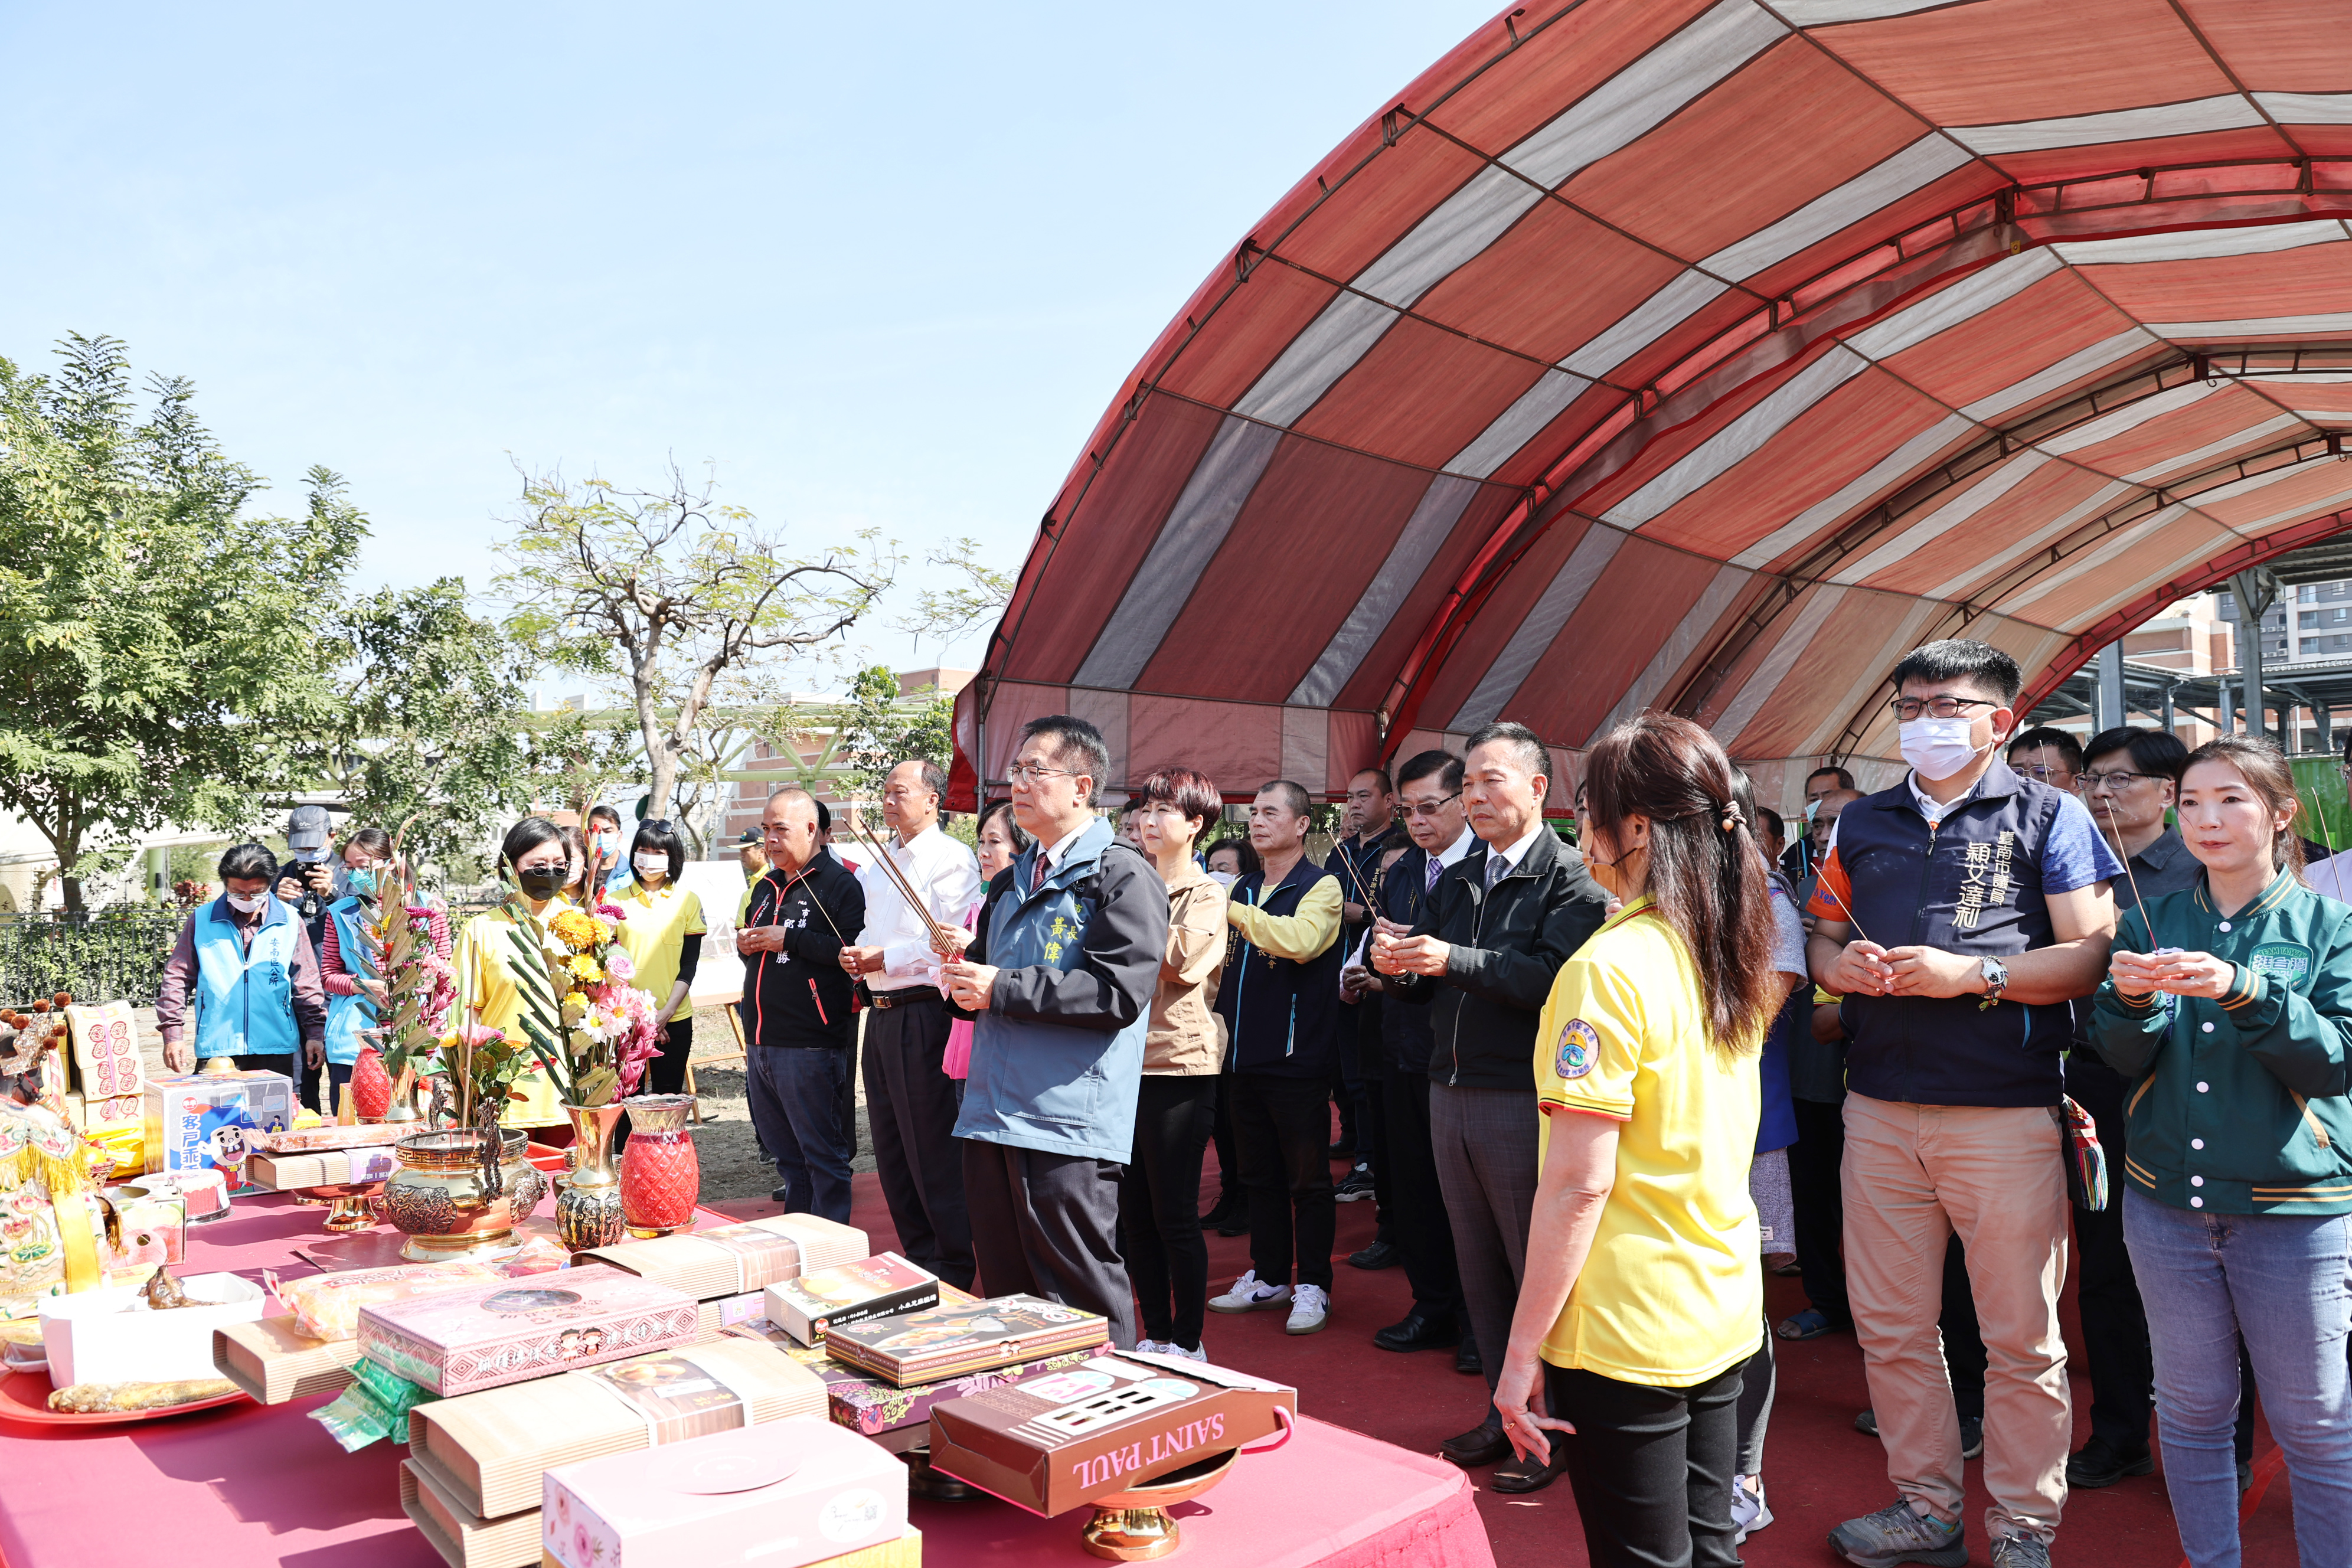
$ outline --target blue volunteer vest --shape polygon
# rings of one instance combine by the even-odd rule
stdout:
[[[280,1055],[297,1052],[300,1046],[291,1003],[290,963],[302,928],[290,909],[273,895],[268,900],[249,951],[242,947],[225,898],[207,904],[194,917],[193,939],[199,968],[196,990],[195,1048],[198,1058],[247,1055]]]
[[[325,1030],[325,1047],[329,1062],[348,1065],[355,1062],[365,1042],[361,1032],[376,1026],[376,1012],[373,1003],[362,994],[330,996]],[[361,923],[366,908],[355,894],[330,905],[327,917],[334,923],[341,960],[346,971],[354,976],[376,978]]]

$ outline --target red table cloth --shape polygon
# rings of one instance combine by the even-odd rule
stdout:
[[[308,1414],[332,1396],[323,1395],[270,1407],[249,1404],[133,1425],[72,1430],[0,1420],[0,1562],[7,1568],[163,1568],[280,1563],[305,1568],[437,1568],[443,1561],[409,1523],[398,1502],[397,1465],[407,1450],[387,1440],[347,1455]],[[1306,1417],[1281,1448],[1247,1456],[1216,1489],[1173,1511],[1185,1530],[1185,1567],[1494,1568],[1467,1479],[1452,1466]],[[974,1563],[1096,1564],[1076,1544],[1084,1511],[1042,1521],[993,1499],[914,1504],[931,1568]],[[238,1198],[229,1218],[191,1231],[185,1272],[310,1273],[293,1248],[320,1240],[323,1210],[268,1196]],[[699,1225],[731,1223],[706,1210]]]

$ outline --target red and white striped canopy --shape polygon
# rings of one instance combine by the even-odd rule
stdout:
[[[1906,649],[1941,635],[1978,636],[2017,656],[2037,697],[2124,629],[2231,573],[2348,525],[2352,477],[2337,449],[2352,421],[2352,37],[2342,5],[2298,0],[1552,0],[1499,16],[1433,67],[1306,176],[1190,299],[1127,380],[1051,507],[959,721],[959,795],[1002,776],[1023,721],[1063,710],[1094,719],[1112,742],[1114,785],[1169,764],[1196,765],[1238,796],[1277,774],[1337,790],[1353,769],[1505,718],[1526,721],[1563,752],[1554,788],[1565,799],[1580,750],[1620,717],[1656,705],[1706,722],[1777,801],[1816,758],[1890,756],[1885,674]]]

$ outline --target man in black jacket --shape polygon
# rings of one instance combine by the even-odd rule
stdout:
[[[1490,1393],[1497,1376],[1516,1304],[1537,1181],[1539,1118],[1531,1066],[1535,1032],[1555,973],[1604,920],[1606,900],[1578,853],[1553,835],[1540,815],[1549,784],[1548,751],[1530,729],[1516,723],[1494,723],[1469,737],[1463,798],[1480,847],[1443,875],[1411,936],[1376,935],[1372,968],[1391,977],[1391,997],[1433,1005],[1434,1047],[1429,1067],[1432,1136],[1470,1324],[1480,1345]],[[1507,1458],[1512,1450],[1491,1403],[1482,1425],[1441,1445],[1446,1457],[1465,1467]],[[1531,1491],[1548,1484],[1558,1472],[1537,1460],[1511,1458],[1492,1478],[1496,1491]]]
[[[805,790],[792,786],[772,795],[762,815],[762,838],[770,869],[748,890],[738,921],[737,949],[746,965],[740,1010],[748,1049],[746,1078],[749,1109],[761,1145],[775,1158],[782,1183],[772,1196],[803,1212],[846,1224],[850,1214],[850,1136],[841,1110],[853,1037],[852,982],[840,965],[840,950],[856,938],[864,922],[865,897],[858,880],[835,859],[819,851],[816,803]]]

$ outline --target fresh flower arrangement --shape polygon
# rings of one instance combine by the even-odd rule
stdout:
[[[376,1025],[367,1035],[383,1058],[384,1071],[394,1083],[390,1098],[394,1105],[404,1103],[409,1083],[446,1077],[450,1069],[439,1055],[455,999],[456,983],[452,965],[438,953],[431,939],[432,909],[415,892],[412,878],[398,853],[406,823],[394,841],[392,866],[399,868],[396,884],[383,888],[372,918],[361,923],[373,973],[385,984],[385,998],[376,1008]],[[373,1075],[354,1073],[355,1083]]]
[[[531,916],[519,894],[509,900],[515,922],[509,936],[527,961],[514,970],[525,1003],[520,1022],[530,1051],[551,1076],[566,1104],[599,1106],[635,1091],[649,1058],[658,1054],[657,1005],[649,993],[633,984],[634,963],[615,937],[625,910],[605,902],[589,910],[567,907],[543,921]],[[544,986],[533,967],[543,969]]]

